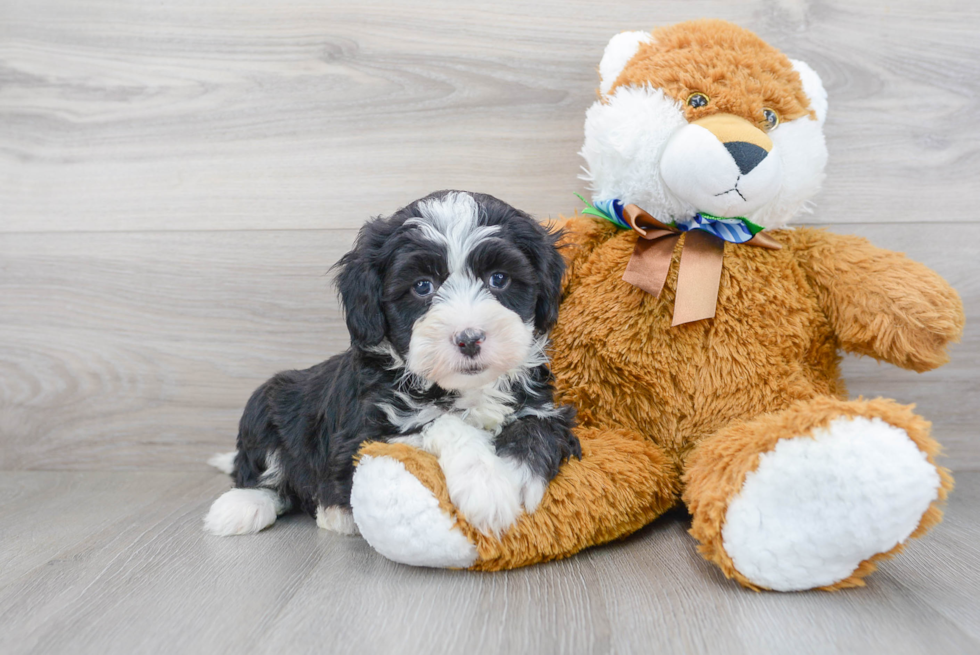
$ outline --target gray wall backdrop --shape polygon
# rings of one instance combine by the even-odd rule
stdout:
[[[440,0],[300,3],[253,0],[149,3],[36,0],[0,3],[0,469],[202,469],[206,455],[232,446],[241,407],[254,387],[279,369],[309,366],[344,348],[347,341],[327,269],[349,246],[359,223],[441,187],[491,192],[543,218],[576,209],[583,116],[597,88],[596,65],[611,34],[703,16],[724,17],[750,27],[791,56],[807,60],[823,77],[832,103],[826,129],[831,157],[825,188],[807,222],[869,237],[880,246],[904,251],[945,275],[964,296],[968,331],[945,368],[921,376],[867,360],[847,359],[845,370],[854,395],[884,395],[919,405],[948,451],[947,465],[963,471],[980,467],[976,422],[980,404],[980,282],[980,3],[911,0],[755,1],[497,2],[480,5]]]

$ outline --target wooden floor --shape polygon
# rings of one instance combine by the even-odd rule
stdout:
[[[977,0],[657,0],[501,0],[490,4],[460,0],[167,0],[0,0],[0,653],[440,652],[861,652],[980,652],[980,439],[980,8]],[[596,65],[611,34],[703,16],[734,19],[819,71],[830,94],[828,178],[807,221],[905,252],[947,276],[964,298],[968,329],[947,366],[922,376],[850,357],[844,367],[852,395],[883,396],[914,404],[932,422],[959,480],[946,523],[872,578],[868,588],[839,594],[751,594],[732,585],[697,557],[682,516],[669,517],[628,540],[549,565],[492,576],[411,569],[385,562],[360,541],[322,534],[306,519],[290,518],[254,539],[205,539],[198,526],[206,504],[228,485],[202,464],[210,453],[230,449],[243,403],[255,387],[279,369],[309,366],[346,347],[347,341],[327,269],[348,248],[361,222],[442,187],[490,192],[543,218],[579,208],[582,124],[597,87]]]
[[[904,556],[884,564],[866,588],[839,593],[759,594],[738,588],[697,555],[685,515],[672,514],[626,540],[589,551],[568,560],[515,571],[489,574],[411,568],[386,561],[360,539],[321,532],[307,516],[289,516],[258,536],[216,538],[201,532],[201,516],[211,500],[229,484],[224,476],[208,472],[0,472],[0,519],[4,528],[0,560],[0,653],[203,653],[405,653],[747,653],[980,653],[980,473],[961,473],[945,521],[926,539],[912,544]]]

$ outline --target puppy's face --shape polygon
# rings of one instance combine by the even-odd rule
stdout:
[[[354,250],[342,260],[339,282],[354,347],[369,348],[387,340],[405,363],[406,370],[447,390],[465,390],[485,386],[525,365],[531,357],[536,335],[549,331],[557,317],[563,263],[554,246],[555,239],[527,215],[490,196],[460,192],[439,192],[413,203],[390,218],[373,221],[363,228]]]

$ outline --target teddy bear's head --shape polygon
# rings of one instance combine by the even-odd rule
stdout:
[[[624,32],[610,39],[600,63],[600,99],[587,111],[583,155],[595,202],[617,199],[624,204],[635,204],[662,221],[685,220],[698,213],[727,218],[744,218],[763,227],[778,228],[786,224],[820,188],[827,157],[823,128],[827,107],[826,93],[819,77],[805,62],[792,60],[745,29],[721,20],[698,20],[665,27],[649,32]]]

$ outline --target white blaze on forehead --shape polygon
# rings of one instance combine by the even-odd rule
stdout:
[[[439,198],[428,199],[419,203],[418,209],[422,217],[408,220],[405,224],[418,226],[427,239],[445,246],[447,250],[448,267],[451,274],[463,271],[467,255],[481,242],[500,230],[498,226],[479,226],[480,207],[470,194],[462,192],[451,192]]]

